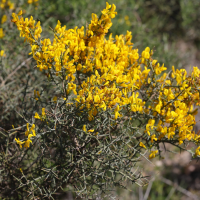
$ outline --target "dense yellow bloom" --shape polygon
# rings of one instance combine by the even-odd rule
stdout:
[[[174,96],[171,90],[172,89],[164,89],[164,93],[168,100],[170,100],[174,99]]]
[[[167,69],[168,68],[164,67],[164,63],[160,68],[160,64],[158,63],[154,68],[154,70],[157,76],[158,75],[162,73],[160,72],[167,70]]]
[[[200,71],[198,67],[193,67],[193,69],[192,76],[196,78],[199,78],[200,74]]]
[[[170,141],[173,140],[180,144],[186,141],[191,141],[198,145],[200,142],[200,137],[193,132],[193,126],[196,122],[195,117],[198,111],[192,108],[193,104],[200,105],[199,91],[200,85],[200,70],[196,67],[193,68],[193,72],[188,76],[186,70],[182,69],[178,70],[173,65],[171,75],[164,73],[167,69],[164,65],[153,59],[153,51],[147,46],[141,54],[133,47],[132,38],[132,34],[129,30],[125,35],[116,35],[114,39],[112,34],[106,36],[112,24],[112,19],[117,14],[115,11],[116,7],[106,2],[106,7],[102,12],[100,17],[93,13],[91,22],[86,29],[83,27],[79,28],[67,29],[58,21],[54,31],[54,36],[53,40],[46,38],[41,38],[42,29],[39,22],[36,23],[32,16],[28,19],[22,17],[22,10],[18,14],[12,13],[13,21],[20,32],[20,36],[25,38],[29,43],[31,47],[30,53],[36,61],[39,70],[48,70],[48,78],[55,78],[61,80],[64,93],[57,102],[59,95],[50,98],[59,105],[64,100],[67,107],[74,105],[79,111],[77,116],[80,116],[82,112],[86,112],[88,123],[92,123],[101,112],[109,113],[113,121],[127,118],[130,120],[138,120],[141,125],[141,136],[138,141],[145,139],[145,143],[147,147],[166,140]],[[33,129],[27,126],[26,136],[28,136],[25,146],[29,147],[31,142],[30,131],[34,137]],[[42,114],[35,113],[35,118],[43,121],[47,121],[45,108],[42,108]],[[40,99],[39,91],[34,90],[34,97],[37,101]],[[150,152],[149,159],[154,158],[158,152],[157,150]],[[139,146],[146,148],[146,146],[140,141]],[[86,133],[87,131],[85,124],[82,129]],[[93,132],[96,129],[91,129],[87,132]],[[29,3],[36,2],[29,0]],[[196,154],[200,155],[197,149]],[[0,37],[4,34],[0,32]]]
[[[30,19],[26,18],[20,17],[20,20],[18,16],[22,14],[22,12],[21,10],[18,14],[18,15],[14,13],[12,15],[13,18],[12,21],[13,22],[17,25],[18,29],[20,32],[20,36],[25,37],[31,44],[41,36],[42,29],[40,25],[40,21],[39,20],[35,26],[35,19],[34,21],[32,16],[31,15]],[[32,29],[32,33],[31,33],[29,29]]]

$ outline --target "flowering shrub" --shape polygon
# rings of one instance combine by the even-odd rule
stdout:
[[[42,29],[39,21],[35,21],[32,17],[23,19],[21,10],[18,14],[13,13],[12,22],[16,24],[21,36],[30,44],[32,50],[29,54],[33,56],[40,71],[45,70],[49,84],[53,85],[54,95],[50,96],[45,95],[45,91],[33,91],[35,102],[34,106],[35,112],[31,118],[24,118],[27,122],[25,135],[22,139],[14,138],[21,150],[21,161],[18,166],[21,170],[22,178],[17,177],[22,188],[32,196],[52,197],[58,189],[67,188],[74,191],[79,195],[89,198],[101,191],[109,190],[112,185],[125,187],[124,179],[140,185],[144,177],[135,168],[141,156],[148,155],[149,160],[161,155],[160,143],[169,143],[182,149],[186,148],[189,142],[193,143],[198,146],[200,142],[200,136],[193,131],[197,110],[192,106],[200,104],[199,94],[200,70],[195,66],[189,76],[183,68],[179,70],[174,68],[168,73],[164,73],[167,69],[164,65],[160,65],[158,61],[153,59],[153,51],[148,47],[140,54],[133,46],[131,32],[127,31],[126,35],[113,36],[105,37],[112,25],[111,19],[117,14],[114,3],[111,7],[107,2],[106,7],[101,13],[100,17],[93,13],[91,23],[86,27],[77,28],[66,30],[66,26],[62,27],[59,20],[53,32],[55,37],[52,41],[48,38],[41,38]],[[199,146],[193,153],[193,157],[200,156]],[[27,168],[25,164],[27,160],[31,163]]]
[[[40,87],[40,85],[44,83],[41,78],[40,80],[36,79],[38,76],[39,71],[37,72],[32,68],[31,64],[34,64],[28,56],[27,51],[30,51],[30,47],[25,44],[23,45],[19,45],[22,43],[23,39],[19,37],[19,33],[14,25],[11,21],[12,17],[12,12],[17,12],[22,9],[28,15],[33,12],[38,15],[41,13],[37,7],[37,2],[35,1],[30,5],[27,0],[24,1],[0,0],[0,72],[1,70],[0,77],[0,126],[8,131],[12,126],[12,124],[16,125],[22,123],[21,118],[16,111],[23,110],[26,102],[26,113],[28,113],[27,110],[33,105],[25,100],[29,97],[30,91],[32,91],[31,85],[34,85],[34,87]],[[27,77],[31,74],[31,78]]]

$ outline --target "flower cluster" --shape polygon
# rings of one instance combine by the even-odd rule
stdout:
[[[23,143],[25,148],[29,148],[30,147],[30,143],[32,143],[31,137],[32,137],[36,136],[35,129],[35,125],[34,123],[30,129],[29,127],[29,123],[27,123],[27,131],[25,132],[25,136],[28,136],[28,139],[26,141],[22,141],[18,139],[20,138],[16,139],[15,137],[15,141],[18,142],[16,143],[20,145],[20,148],[22,148],[22,145]]]
[[[42,121],[44,121],[46,117],[45,108],[42,108],[42,114],[40,116],[36,111],[34,118],[39,119]]]
[[[120,35],[113,38],[111,33],[107,39],[108,30],[112,25],[111,19],[116,16],[115,5],[110,5],[106,2],[106,7],[101,13],[99,19],[96,14],[92,14],[92,18],[91,22],[86,29],[83,27],[66,30],[66,26],[62,27],[59,20],[54,30],[54,38],[52,42],[49,38],[39,39],[42,29],[39,21],[35,26],[35,20],[21,17],[22,11],[18,14],[13,13],[13,21],[17,26],[21,36],[30,43],[31,47],[30,55],[32,54],[37,63],[37,67],[41,70],[47,70],[49,79],[57,77],[62,85],[64,93],[61,95],[65,100],[67,107],[71,101],[73,95],[73,105],[77,107],[81,112],[86,110],[88,121],[92,122],[99,113],[106,112],[112,113],[113,119],[116,123],[121,119],[128,116],[133,124],[136,120],[134,116],[140,116],[140,122],[138,126],[140,133],[138,140],[140,148],[148,149],[150,153],[149,158],[153,158],[159,153],[158,144],[162,142],[168,142],[181,144],[190,141],[199,146],[200,140],[200,136],[193,131],[193,127],[195,124],[195,115],[198,111],[192,107],[200,104],[199,94],[200,78],[200,71],[196,66],[190,75],[183,69],[178,70],[173,67],[170,73],[163,73],[168,69],[153,59],[153,51],[147,46],[140,56],[138,49],[133,48],[131,32],[127,31],[126,35]],[[41,115],[35,112],[35,119],[45,120],[46,116],[44,107]],[[60,97],[55,96],[52,100],[57,103]],[[38,100],[39,93],[35,92],[35,99]],[[198,148],[195,155],[200,156]],[[84,126],[82,130],[86,131],[88,127]],[[20,140],[16,141],[21,145]]]
[[[13,1],[7,0],[1,0],[0,3],[0,8],[2,9],[6,9],[7,7],[11,10],[14,9],[14,3],[11,2]]]
[[[40,34],[42,31],[42,29],[40,25],[40,21],[39,20],[35,26],[35,21],[31,15],[31,17],[30,19],[21,17],[19,19],[19,16],[21,16],[23,12],[21,11],[17,14],[13,13],[12,16],[13,17],[12,22],[14,22],[17,26],[20,31],[20,38],[21,36],[26,38],[28,42],[33,43],[40,38]]]

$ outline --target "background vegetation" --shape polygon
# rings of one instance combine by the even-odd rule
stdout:
[[[0,159],[4,158],[3,154],[6,153],[6,146],[8,141],[5,136],[12,127],[16,127],[24,122],[19,113],[19,109],[26,111],[25,116],[31,115],[32,111],[32,103],[30,100],[34,89],[39,89],[46,86],[46,91],[51,92],[42,80],[40,72],[32,67],[34,62],[28,57],[29,48],[25,42],[23,45],[23,39],[18,37],[19,33],[10,21],[12,12],[17,12],[22,9],[28,17],[32,15],[36,19],[40,20],[45,33],[51,37],[52,31],[50,27],[54,28],[58,20],[69,28],[76,26],[80,27],[89,23],[91,18],[91,13],[95,13],[100,14],[100,10],[105,7],[105,1],[95,0],[65,0],[33,1],[19,0],[13,1],[14,5],[10,7],[9,1],[0,0],[0,20],[5,14],[8,20],[0,25],[3,30],[3,35],[0,34],[0,50],[4,50],[6,56],[0,59],[0,129],[1,133],[0,138],[1,150]],[[170,69],[172,65],[180,68],[186,68],[190,66],[197,65],[200,59],[199,49],[200,51],[200,2],[195,0],[134,0],[114,0],[109,2],[110,4],[114,3],[116,5],[118,14],[113,21],[113,25],[110,31],[115,35],[120,34],[125,34],[127,30],[131,31],[133,36],[132,41],[135,47],[139,48],[140,52],[147,46],[154,50],[154,59],[156,59]],[[142,189],[134,185],[133,192],[125,193],[121,190],[117,190],[118,195],[122,198],[149,199],[174,199],[186,198],[196,199],[192,194],[186,192],[190,190],[200,196],[198,192],[200,179],[194,177],[199,174],[200,168],[198,164],[193,163],[189,166],[176,162],[168,164],[166,160],[161,164],[159,160],[157,167],[152,166],[149,175],[153,175],[152,184],[143,188],[144,194],[142,196]],[[4,178],[12,172],[8,168],[3,177]],[[161,175],[157,175],[156,168],[162,171]],[[173,183],[180,187],[174,189]],[[0,169],[5,161],[1,160]],[[0,190],[3,190],[5,186],[0,186]],[[190,185],[195,180],[197,184]],[[14,134],[10,139],[10,141],[14,138]],[[191,182],[182,180],[189,180],[191,177]],[[168,183],[166,179],[173,181]],[[179,188],[185,188],[185,192]]]

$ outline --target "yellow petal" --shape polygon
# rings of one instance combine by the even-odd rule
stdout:
[[[18,16],[19,16],[23,14],[22,9],[20,12],[19,10]]]

